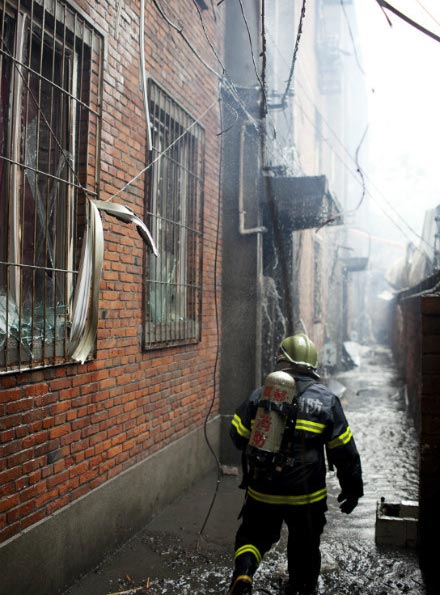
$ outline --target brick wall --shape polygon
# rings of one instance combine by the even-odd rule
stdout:
[[[204,208],[202,339],[199,344],[147,352],[142,351],[143,246],[136,230],[104,215],[105,261],[100,291],[99,320],[95,359],[82,365],[74,364],[0,377],[0,487],[2,495],[0,506],[0,542],[7,539],[79,498],[136,463],[203,424],[213,398],[217,335],[214,288],[218,200],[219,127],[217,106],[215,105],[200,121],[206,132]],[[117,28],[117,0],[97,1],[76,0],[79,6],[106,36],[106,51],[104,60],[100,198],[106,200],[145,166],[145,119],[139,75],[138,35],[139,29],[139,1],[124,1]],[[197,119],[216,100],[218,81],[197,59],[179,35],[169,27],[151,2],[146,2],[146,69],[160,85]],[[177,21],[203,59],[220,70],[207,42],[193,0],[181,0],[168,10],[171,19]],[[116,199],[143,217],[145,176],[141,177]],[[222,26],[210,10],[202,11],[207,32],[214,44]],[[218,410],[216,401],[211,414]]]
[[[418,431],[420,452],[419,487],[420,521],[420,540],[422,559],[425,563],[429,582],[435,580],[438,587],[435,569],[436,561],[432,544],[440,528],[440,517],[438,505],[440,498],[440,295],[426,294],[410,296],[400,302],[396,316],[394,351],[403,376],[406,380],[411,411]]]

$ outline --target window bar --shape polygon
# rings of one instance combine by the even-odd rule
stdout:
[[[166,252],[164,242],[166,235],[164,216],[164,199],[166,190],[165,185],[168,169],[168,157],[166,152],[160,158],[160,166],[158,170],[158,190],[156,198],[156,206],[158,219],[159,241],[161,248],[159,257],[161,261],[157,266],[157,276],[154,283],[157,292],[160,320],[159,326],[155,323],[155,341],[164,341],[163,333],[164,331],[163,325],[165,324],[165,306],[164,299],[165,295],[163,282],[164,268],[166,265]],[[165,147],[167,142],[166,125],[162,114],[165,114],[166,107],[165,104],[165,98],[158,93],[158,125],[160,132],[160,143],[158,147],[160,153]]]
[[[191,164],[195,164],[197,168],[197,162],[193,161],[196,153],[196,131],[189,136],[190,144],[188,158],[188,167],[189,171],[188,180],[188,195],[190,198],[188,205],[188,223],[189,227],[188,238],[188,250],[186,268],[188,272],[187,287],[187,309],[186,326],[187,324],[186,334],[194,338],[195,334],[195,328],[196,320],[194,306],[194,280],[191,272],[193,269],[192,263],[195,263],[195,252],[196,244],[194,236],[194,212],[196,208],[198,198],[196,185],[194,183],[195,172],[190,167]]]
[[[97,165],[101,163],[101,129],[98,124],[102,116],[102,91],[104,76],[104,68],[103,61],[101,58],[101,53],[99,53],[97,81],[98,88],[97,88],[95,93],[97,100],[97,109],[94,117],[96,126],[95,141],[95,147],[96,153],[94,173],[95,171],[95,187],[92,189],[98,194],[100,183],[100,176],[101,168]],[[91,31],[92,42],[91,45],[91,54],[90,58],[91,66],[94,62],[95,54],[93,41],[95,37]],[[101,41],[98,46],[101,50]],[[92,116],[89,110],[89,118]]]
[[[146,264],[146,283],[144,299],[144,318],[145,322],[144,343],[145,349],[151,340],[152,318],[151,312],[153,299],[152,298],[152,280],[154,277],[154,264],[146,252],[145,260]],[[154,215],[155,209],[153,204],[157,177],[157,163],[151,167],[151,171],[147,179],[148,185],[145,195],[146,215],[148,223],[152,232],[153,239],[158,247],[158,237],[156,225],[156,220]],[[148,95],[150,102],[150,109],[152,129],[152,145],[148,154],[152,163],[155,157],[155,147],[157,144],[157,128],[155,114],[155,105],[152,99],[153,90],[150,81],[148,84]]]
[[[179,213],[181,212],[180,181],[182,173],[180,163],[180,155],[182,151],[182,138],[173,147],[173,151],[172,155],[173,159],[174,181],[172,188],[172,214],[173,246],[174,257],[173,262],[173,269],[174,275],[172,296],[174,296],[174,304],[170,303],[172,322],[171,340],[181,339],[179,330],[180,326],[179,316],[180,312],[180,272],[179,268],[181,255],[180,234],[181,236],[180,219]],[[176,104],[172,101],[173,118],[172,116],[173,134],[173,140],[179,136],[182,130],[179,122]]]
[[[25,72],[26,88],[26,111],[24,120],[26,128],[29,121],[29,111],[37,109],[30,94],[32,72],[31,67],[31,62],[33,53],[34,35],[34,3],[32,0],[31,5],[28,32],[28,54],[26,68],[22,68]],[[32,364],[32,355],[34,351],[35,323],[35,293],[37,268],[28,269],[25,265],[21,270],[21,279],[29,274],[31,279],[30,329],[29,334],[29,348],[30,350],[29,359]],[[38,175],[35,171],[31,182],[28,171],[30,171],[27,167],[30,163],[30,159],[27,154],[28,152],[28,147],[26,142],[24,142],[23,170],[23,211],[25,208],[25,196],[26,180],[35,198],[37,196],[38,188]],[[37,217],[36,201],[34,200],[33,246],[35,246],[37,239],[36,223]],[[23,364],[21,355],[19,358],[19,365]],[[23,213],[21,221],[23,222],[25,214]],[[35,266],[35,257],[31,264]],[[22,257],[20,264],[25,263]],[[24,139],[27,138],[25,129]],[[30,187],[33,183],[33,189]],[[26,261],[26,265],[30,264]]]
[[[164,239],[164,224],[162,215],[164,188],[163,186],[166,175],[167,156],[165,154],[159,157],[157,172],[157,188],[155,196],[155,215],[157,219],[157,223],[159,252],[159,261],[155,266],[155,275],[153,284],[154,290],[154,308],[159,314],[161,323],[158,327],[155,320],[153,325],[154,333],[154,342],[162,340],[162,326],[164,314],[163,301],[163,287],[162,282],[163,268],[165,260]],[[160,117],[162,108],[161,103],[162,98],[158,95],[157,100],[157,116],[158,138],[157,152],[160,153],[166,142],[165,128]]]
[[[95,77],[93,59],[94,55],[93,46],[90,51],[90,73],[85,82],[84,77],[84,63],[86,52],[84,37],[85,23],[81,18],[79,21],[80,29],[82,33],[80,40],[81,56],[81,66],[80,70],[81,82],[81,93],[85,93],[87,99],[86,103],[88,107],[92,105],[92,92],[93,82]],[[89,188],[91,185],[88,174],[89,170],[89,159],[92,159],[90,149],[89,151],[90,135],[90,114],[87,109],[84,114],[86,132],[85,139],[85,165],[86,177],[83,182],[85,188]],[[96,168],[96,157],[93,160],[93,168]],[[96,152],[96,145],[93,146]],[[87,200],[86,195],[83,200]]]
[[[34,49],[34,21],[33,16],[34,5],[32,2],[27,35],[28,53],[25,74],[24,74],[26,82],[25,87],[25,108],[24,124],[25,128],[24,133],[22,168],[23,179],[22,184],[22,206],[23,210],[21,220],[24,232],[24,224],[26,213],[26,184],[29,186],[30,192],[34,197],[33,214],[33,229],[32,242],[34,247],[38,241],[37,224],[37,207],[38,183],[38,175],[37,171],[30,176],[28,166],[33,156],[29,154],[30,150],[28,139],[28,124],[30,120],[30,112],[37,110],[36,106],[29,90],[32,84],[31,79],[32,75],[31,62]],[[37,268],[30,269],[26,266],[30,264],[36,265],[34,253],[31,264],[24,255],[24,245],[23,245],[20,263],[25,263],[21,270],[21,280],[26,279],[28,275],[31,277],[31,303],[30,308],[29,359],[31,363],[34,350],[35,324],[35,293]],[[19,360],[20,364],[24,364],[23,359],[20,355]],[[22,320],[23,310],[19,316]],[[25,235],[22,231],[22,236]],[[22,343],[20,340],[20,347]]]
[[[9,306],[10,294],[9,290],[10,282],[10,266],[5,266],[4,272],[1,277],[4,278],[6,287],[5,296],[5,339],[3,349],[3,355],[2,360],[6,369],[8,362],[9,322]],[[10,228],[8,223],[10,218],[10,201],[6,200],[4,216],[6,224],[6,237],[3,245],[7,250],[10,243]],[[7,66],[6,61],[10,62],[9,69],[10,80],[13,80],[13,66],[12,62],[5,52],[0,57],[0,81],[3,77],[3,67],[6,71]],[[5,44],[6,12],[6,7],[4,7],[2,17],[2,51]],[[10,191],[10,180],[5,176],[8,176],[8,170],[4,167],[3,174],[3,182],[6,193],[9,186]],[[7,146],[11,142],[10,125],[7,125],[6,137],[4,141]],[[4,146],[4,153],[7,155],[9,147]]]
[[[170,274],[170,268],[172,245],[173,236],[172,223],[172,213],[170,201],[172,190],[174,173],[172,155],[174,147],[172,147],[166,151],[166,158],[167,168],[164,183],[165,188],[163,200],[164,208],[162,212],[162,216],[164,221],[164,232],[163,241],[166,258],[165,263],[165,274],[163,280],[164,303],[165,307],[164,341],[169,342],[171,333],[171,319],[170,296],[171,285]],[[165,148],[169,147],[173,140],[172,116],[170,103],[168,98],[165,98],[166,106],[165,114],[166,124],[165,128],[166,139]]]
[[[70,251],[70,243],[72,239],[72,210],[70,181],[72,177],[71,173],[72,159],[72,139],[73,131],[71,109],[73,104],[66,91],[73,91],[72,86],[69,81],[73,81],[73,65],[75,52],[67,52],[67,30],[66,26],[67,18],[67,9],[65,3],[62,8],[62,34],[59,35],[62,40],[62,47],[61,58],[62,62],[61,81],[63,89],[61,113],[65,113],[63,120],[63,134],[66,154],[64,166],[64,181],[60,183],[60,195],[62,199],[60,219],[64,221],[64,227],[57,224],[56,229],[57,238],[61,232],[61,245],[60,252],[56,265],[61,264],[70,269],[69,257]],[[68,294],[69,280],[68,274],[60,277],[54,272],[60,290],[62,309],[59,313],[55,303],[56,311],[54,340],[55,344],[55,356],[65,357],[67,352],[66,321],[69,296]],[[56,348],[59,344],[58,354]]]
[[[185,169],[184,180],[184,187],[185,205],[183,205],[185,219],[183,233],[183,250],[181,266],[182,274],[182,297],[181,314],[183,321],[183,334],[185,338],[191,336],[190,327],[191,323],[190,298],[188,285],[190,274],[190,267],[188,267],[188,260],[191,254],[191,233],[190,228],[191,224],[190,217],[191,203],[194,198],[191,192],[191,181],[190,158],[193,140],[193,134],[187,133],[185,140],[184,171]],[[188,120],[185,127],[185,129],[188,125]]]
[[[72,166],[75,172],[79,173],[79,161],[82,120],[81,116],[82,112],[82,105],[74,101],[74,96],[77,95],[78,100],[82,102],[81,85],[81,80],[83,68],[82,62],[78,65],[75,58],[75,67],[77,70],[78,78],[77,80],[75,69],[73,74],[74,88],[72,88],[72,94],[71,98],[72,106],[72,131],[76,128],[73,125],[74,118],[77,117],[78,135],[77,142],[73,145]],[[76,240],[79,234],[79,207],[78,200],[79,190],[71,188],[73,205],[73,238],[74,240],[72,269],[78,258]],[[73,53],[75,57],[77,54],[76,48],[77,32],[77,16],[75,12],[73,16],[73,44],[74,46]],[[71,321],[72,313],[73,297],[75,286],[72,284],[69,306],[69,321]],[[72,171],[69,177],[73,183],[75,181]],[[74,283],[73,276],[72,283]]]
[[[182,276],[182,304],[181,311],[183,323],[183,336],[189,337],[188,330],[190,327],[190,315],[189,302],[188,283],[190,272],[187,265],[191,250],[190,245],[190,229],[183,227],[183,249],[181,266]],[[184,150],[185,152],[183,161],[185,173],[183,179],[185,202],[183,206],[183,211],[185,220],[184,225],[190,225],[190,203],[193,198],[190,191],[190,174],[189,167],[192,142],[192,135],[188,132],[185,138]],[[188,127],[186,123],[185,128]]]
[[[167,221],[168,209],[168,200],[170,180],[172,173],[170,158],[170,149],[164,153],[163,160],[165,171],[162,172],[162,176],[161,184],[163,189],[160,198],[162,204],[159,205],[162,221],[162,225],[161,229],[162,235],[162,243],[164,259],[160,274],[161,290],[161,295],[163,307],[162,318],[163,316],[163,323],[160,327],[160,337],[161,341],[167,341],[168,337],[169,321],[169,305],[167,281],[168,273],[169,260],[167,252],[167,240],[170,234]],[[164,106],[163,114],[164,128],[164,150],[170,145],[171,140],[170,117],[167,98],[161,93]]]
[[[194,323],[194,328],[193,335],[196,340],[198,338],[199,326],[197,295],[198,290],[196,285],[198,277],[199,249],[199,245],[204,239],[199,237],[198,224],[198,215],[201,204],[201,199],[199,173],[199,163],[200,165],[199,154],[201,145],[201,141],[199,137],[198,131],[195,131],[195,138],[193,160],[194,167],[193,178],[193,191],[195,198],[195,204],[193,205],[192,220],[192,224],[193,230],[192,234],[193,254],[192,268],[195,272],[191,281],[192,287],[191,292],[192,308]]]
[[[157,283],[153,282],[157,279],[157,273],[159,264],[151,261],[149,269],[150,281],[148,289],[148,306],[149,334],[148,339],[149,343],[156,341],[156,336],[153,337],[153,333],[157,332],[154,323],[155,316],[154,311],[157,312],[158,294]],[[152,185],[150,192],[148,204],[154,219],[154,238],[159,250],[159,256],[158,260],[161,261],[162,253],[162,247],[160,242],[159,221],[157,205],[157,201],[161,163],[161,159],[153,164],[153,171],[154,175],[151,181]],[[151,154],[154,161],[157,156],[157,147],[159,147],[161,130],[157,118],[158,101],[153,97],[155,89],[150,83],[150,94],[152,109],[152,115],[154,124],[154,140]]]
[[[166,209],[166,194],[167,192],[166,183],[169,173],[169,165],[168,154],[166,151],[161,158],[161,167],[160,171],[161,175],[159,187],[161,192],[158,195],[158,204],[157,206],[160,219],[160,232],[161,236],[160,240],[162,248],[161,252],[162,258],[162,262],[159,266],[159,270],[158,279],[160,295],[160,306],[161,324],[159,325],[158,332],[159,341],[164,341],[166,338],[165,333],[166,315],[166,289],[164,284],[166,272],[167,258],[165,241],[167,236],[166,222],[164,217]],[[169,141],[166,125],[166,101],[164,96],[159,93],[159,102],[163,105],[159,114],[159,121],[162,127],[163,131],[161,151],[165,149]]]
[[[45,259],[50,261],[51,267],[55,266],[57,251],[56,223],[58,219],[58,205],[60,182],[55,182],[51,185],[46,176],[46,244]],[[50,328],[50,319],[53,326],[51,351],[53,360],[55,360],[56,328],[57,275],[52,272],[52,286],[50,290],[50,302],[46,306],[45,317],[47,321],[43,341],[43,349],[45,354],[47,347],[47,331],[51,337]],[[62,104],[63,92],[59,93],[60,105],[57,111],[54,105],[54,88],[52,83],[49,87],[50,97],[50,113],[48,119],[51,128],[58,137],[58,141],[63,147],[64,143],[62,128]],[[60,150],[60,167],[57,166],[57,155],[59,148],[56,144],[51,133],[47,130],[49,139],[49,147],[47,171],[59,171],[60,178],[63,170],[61,165],[64,154]],[[56,29],[57,1],[54,0],[53,39],[52,37],[51,81],[55,81],[59,71],[59,66],[57,62],[57,33]],[[61,122],[57,121],[61,114]],[[62,86],[62,78],[59,85]],[[53,231],[53,242],[52,239],[52,229]]]
[[[59,132],[53,126],[53,93],[50,94],[49,113],[45,113],[42,103],[44,87],[42,77],[44,72],[45,43],[46,39],[50,38],[50,34],[47,12],[43,3],[43,25],[41,35],[40,65],[38,77],[39,93],[39,98],[38,103],[41,108],[38,115],[39,129],[39,134],[37,147],[40,147],[40,138],[44,139],[44,133],[48,134],[48,150],[46,172],[51,171],[51,163],[53,140],[52,135],[47,129],[47,125],[45,121],[41,122],[42,118],[42,114],[44,114],[50,126],[55,133]],[[45,204],[44,241],[45,239],[43,255],[45,266],[49,267],[52,263],[50,261],[50,253],[49,236],[50,232],[49,217],[50,204],[49,200],[51,188],[49,180],[42,168],[44,163],[40,165],[40,151],[37,149],[37,156],[38,162],[37,169],[39,170],[38,179],[42,178],[45,191],[45,197],[43,200]],[[41,340],[42,361],[46,361],[46,339],[48,332],[49,321],[48,290],[47,276],[43,275],[43,311],[42,324],[43,330]],[[52,58],[51,62],[52,68],[51,74],[48,78],[53,82],[54,76],[55,42],[55,35],[56,19],[54,16],[54,28],[52,42]],[[56,8],[56,1],[54,0],[54,8]],[[38,202],[38,194],[35,201]]]
[[[167,337],[169,341],[173,341],[176,337],[177,330],[176,325],[176,318],[178,298],[178,288],[177,284],[178,272],[177,267],[178,257],[177,234],[176,226],[178,205],[177,191],[179,170],[178,172],[177,153],[179,149],[180,140],[169,151],[170,164],[172,175],[171,174],[167,195],[167,217],[170,237],[168,246],[171,254],[168,263],[169,270],[167,275],[168,289],[167,293],[168,313]],[[174,101],[169,101],[170,107],[168,111],[170,131],[170,143],[174,141],[178,136]]]
[[[199,272],[197,281],[198,303],[198,324],[197,337],[200,341],[201,335],[202,307],[203,302],[202,297],[203,255],[202,247],[203,243],[204,203],[204,184],[203,184],[205,177],[205,154],[206,148],[204,136],[205,136],[204,131],[200,129],[201,145],[200,155],[198,163],[199,175],[198,183],[199,197],[197,213],[197,230],[198,260]]]
[[[66,181],[63,186],[65,195],[63,210],[66,223],[62,241],[62,259],[61,261],[66,268],[70,268],[69,257],[69,245],[72,237],[71,230],[71,215],[70,186],[69,182],[71,175],[69,164],[66,163],[65,177]],[[65,65],[68,58],[66,50],[67,44],[67,30],[66,26],[67,16],[67,12],[66,5],[63,6],[62,57],[62,71],[61,78],[63,89],[70,90],[67,77],[72,74],[72,64],[74,60],[74,51],[69,61],[66,75]],[[62,321],[62,325],[60,331],[60,351],[59,355],[65,358],[67,351],[66,322],[66,312],[68,301],[68,275],[65,274],[61,276],[62,282],[62,298],[63,309],[60,315]],[[71,119],[71,99],[63,93],[63,99],[66,103],[67,118],[66,123],[65,138],[66,146],[70,156],[72,153],[71,136],[73,129]],[[54,356],[56,361],[57,353],[57,325],[55,325],[54,339],[55,347],[55,351]],[[58,280],[58,275],[54,270],[53,273]],[[59,229],[57,224],[56,231],[58,236]],[[58,260],[56,266],[60,265]],[[58,314],[55,320],[58,321]]]
[[[190,197],[190,201],[188,207],[188,224],[189,228],[188,235],[188,255],[187,270],[190,272],[188,276],[187,283],[188,324],[189,326],[188,332],[192,338],[195,338],[196,328],[196,314],[194,306],[194,285],[195,279],[193,273],[193,267],[196,262],[196,243],[194,235],[194,230],[195,226],[194,217],[197,206],[198,197],[197,186],[195,183],[195,172],[194,167],[197,168],[197,163],[194,159],[196,155],[196,138],[197,130],[190,134],[190,149],[188,157],[188,166],[189,170],[188,183],[188,193]]]
[[[17,236],[19,216],[18,215],[18,191],[17,184],[19,156],[19,132],[17,120],[11,118],[8,123],[8,139],[9,149],[7,152],[12,158],[15,163],[12,167],[8,168],[9,180],[9,195],[7,200],[8,212],[8,240],[7,249],[9,253],[13,255],[12,262],[17,260],[18,253]],[[11,91],[13,95],[13,102],[9,112],[15,114],[19,113],[20,105],[18,101],[22,85],[19,72],[21,59],[15,64],[11,63]],[[9,306],[11,298],[17,309],[19,301],[19,295],[18,272],[13,266],[8,268],[7,301],[8,307],[7,311],[9,312]],[[22,37],[21,33],[23,29],[23,20],[20,14],[16,26],[15,39],[11,41],[15,49],[10,48],[11,52],[20,58],[22,54],[22,47],[20,43]],[[9,323],[7,327],[9,330]]]
[[[26,30],[26,17],[20,15],[17,25],[16,38],[16,53],[18,65],[14,73],[14,108],[12,113],[18,115],[13,120],[13,125],[14,131],[11,140],[13,144],[12,154],[17,162],[22,163],[20,152],[21,143],[18,114],[22,114],[22,101],[23,81],[21,76],[24,59],[25,34]],[[21,166],[15,165],[12,170],[12,182],[13,187],[12,198],[13,202],[12,207],[13,222],[11,226],[13,230],[12,243],[13,262],[17,262],[22,252],[22,235],[19,234],[20,228],[20,212],[23,208],[19,201],[20,195],[19,188],[24,186],[24,172]],[[18,312],[18,341],[17,350],[18,364],[20,367],[22,360],[22,284],[23,274],[15,265],[13,269],[15,307]]]

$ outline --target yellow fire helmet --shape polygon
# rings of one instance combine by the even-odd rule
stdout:
[[[314,343],[309,338],[306,334],[300,333],[286,338],[280,343],[277,354],[277,362],[281,362],[285,361],[302,368],[315,371],[318,365],[317,351]]]

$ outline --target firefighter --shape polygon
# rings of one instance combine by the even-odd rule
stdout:
[[[279,540],[283,521],[288,527],[287,555],[289,579],[284,588],[285,595],[311,595],[316,593],[321,564],[320,539],[326,520],[326,473],[325,450],[330,468],[335,467],[341,491],[338,497],[341,512],[350,514],[363,494],[363,486],[360,458],[339,399],[320,383],[317,371],[318,359],[315,345],[304,333],[284,338],[278,349],[276,370],[293,380],[295,394],[292,403],[273,404],[268,397],[273,389],[269,374],[263,386],[253,392],[247,400],[238,407],[232,421],[230,435],[236,447],[243,451],[245,461],[242,487],[246,488],[245,502],[240,514],[241,522],[235,538],[235,566],[228,595],[252,594],[253,576],[267,551]],[[270,424],[269,415],[283,417],[282,436],[274,440],[269,434],[274,427],[280,433],[280,424]],[[272,453],[267,444],[282,444],[278,453]],[[279,395],[287,392],[276,389],[274,393]]]

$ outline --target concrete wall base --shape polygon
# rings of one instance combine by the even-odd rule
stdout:
[[[32,526],[0,545],[0,566],[1,570],[0,595],[54,595],[63,591],[80,576],[95,567],[106,555],[133,535],[152,519],[155,515],[195,481],[215,466],[215,460],[205,440],[203,428],[199,428],[160,451],[135,465],[78,500],[58,511],[50,517]],[[207,425],[207,435],[215,452],[219,453],[220,415]]]

